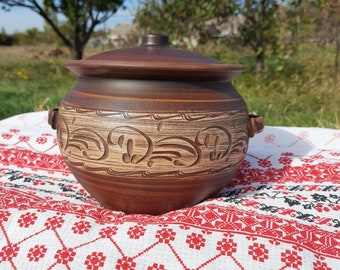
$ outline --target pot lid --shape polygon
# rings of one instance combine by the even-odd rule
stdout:
[[[223,81],[230,80],[243,70],[242,65],[224,64],[213,58],[194,53],[186,50],[170,47],[167,36],[152,34],[148,34],[142,37],[141,46],[132,48],[114,50],[98,54],[79,60],[71,60],[66,62],[65,66],[78,76],[83,77],[105,77],[123,79],[142,79],[173,80],[215,81]]]

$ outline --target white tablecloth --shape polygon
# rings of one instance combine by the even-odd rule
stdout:
[[[264,132],[251,139],[246,158],[234,180],[216,196],[197,205],[158,216],[142,215],[130,215],[105,209],[85,192],[66,167],[59,153],[55,133],[47,123],[47,111],[19,115],[0,121],[0,269],[205,269],[340,269],[340,130],[316,128],[266,127]]]

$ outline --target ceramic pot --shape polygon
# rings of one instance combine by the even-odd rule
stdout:
[[[245,102],[231,84],[231,79],[242,70],[242,66],[223,64],[215,59],[179,49],[169,47],[167,37],[158,35],[147,35],[143,37],[141,46],[134,48],[109,51],[80,60],[67,61],[65,66],[78,76],[78,82],[62,101],[59,108],[50,111],[49,122],[57,131],[59,147],[66,164],[82,186],[106,208],[131,213],[161,214],[176,209],[192,206],[213,195],[223,188],[235,175],[245,156],[248,145],[248,139],[263,129],[263,118],[258,116],[249,117]]]

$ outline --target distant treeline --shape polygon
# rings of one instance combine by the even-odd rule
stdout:
[[[2,33],[0,33],[0,45],[9,46],[11,46],[18,43],[18,39],[16,35],[10,35]]]

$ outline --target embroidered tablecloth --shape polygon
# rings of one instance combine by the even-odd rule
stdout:
[[[192,207],[170,212],[161,216],[140,215],[130,215],[105,209],[89,195],[78,183],[65,165],[58,149],[55,133],[47,123],[47,111],[19,115],[0,121],[0,269],[198,269],[340,269],[340,130],[316,128],[266,127],[264,132],[251,139],[246,158],[234,180],[216,196]]]

